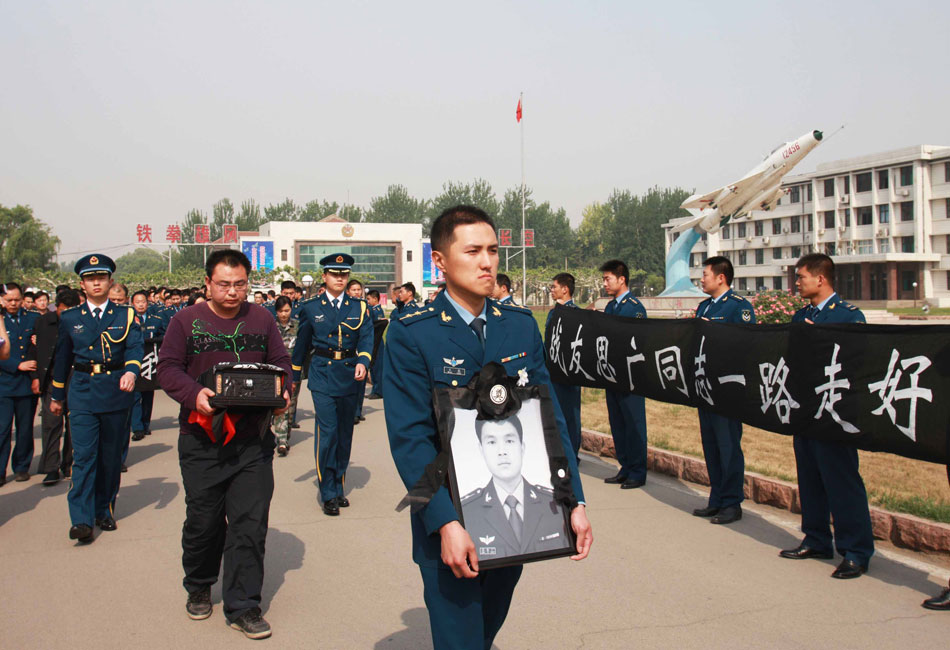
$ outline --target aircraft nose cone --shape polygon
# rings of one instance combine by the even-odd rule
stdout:
[[[821,141],[823,137],[823,133],[822,132],[818,130],[814,130],[813,132],[813,136],[817,141]]]

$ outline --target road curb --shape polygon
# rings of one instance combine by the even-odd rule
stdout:
[[[950,556],[950,526],[911,515],[891,512],[871,506],[870,511],[874,538],[891,542],[896,546],[913,550],[944,554]],[[746,471],[744,491],[746,499],[762,504],[784,509],[797,514],[801,512],[797,484]],[[648,470],[658,472],[696,484],[708,486],[709,482],[704,460],[679,453],[648,446]],[[616,458],[612,436],[594,430],[582,429],[582,448],[589,452],[608,458]]]

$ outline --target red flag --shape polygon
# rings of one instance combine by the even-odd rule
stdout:
[[[521,123],[520,122],[522,118],[522,103],[520,97],[519,100],[516,111],[516,116],[517,122]]]

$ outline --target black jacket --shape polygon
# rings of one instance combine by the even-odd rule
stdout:
[[[37,370],[30,374],[33,379],[39,379],[41,394],[46,391],[52,378],[53,356],[58,334],[59,320],[59,314],[55,310],[41,315],[36,322],[34,330],[36,339],[35,344],[35,350],[37,365]]]

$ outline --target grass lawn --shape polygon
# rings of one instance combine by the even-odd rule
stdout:
[[[859,451],[861,472],[866,484],[871,503],[894,512],[902,512],[950,524],[950,490],[945,467],[885,453]],[[646,400],[649,445],[703,458],[697,414],[691,407]],[[791,437],[745,426],[742,445],[748,471],[797,483],[795,462]],[[610,432],[603,390],[584,388],[582,392],[582,427],[606,433]],[[534,312],[535,317],[543,331],[545,312]]]
[[[889,308],[887,311],[894,314],[903,315],[950,315],[950,308],[932,308],[927,312],[922,311],[920,307],[915,308],[911,307],[904,307],[902,308]]]

